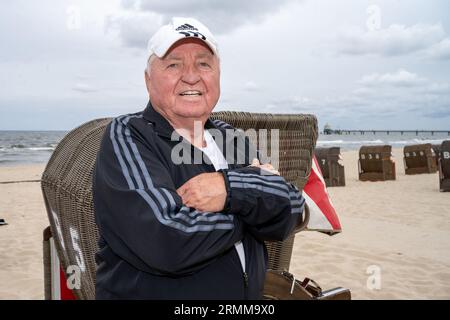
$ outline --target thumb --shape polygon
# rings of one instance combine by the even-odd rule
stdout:
[[[252,166],[256,166],[260,165],[260,163],[258,159],[257,158],[253,158],[251,165]]]

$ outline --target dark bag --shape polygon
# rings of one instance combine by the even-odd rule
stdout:
[[[264,288],[264,299],[271,300],[351,300],[351,290],[340,287],[324,291],[321,288],[313,279],[306,278],[301,282],[290,273],[285,271],[280,271],[268,270],[266,273],[266,278]]]

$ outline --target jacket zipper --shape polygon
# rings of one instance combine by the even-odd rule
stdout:
[[[245,254],[244,247],[242,242],[236,242],[235,244],[235,248],[240,262],[242,271],[244,288],[244,299],[248,299],[248,291],[249,279],[248,274],[246,271]]]
[[[248,298],[248,292],[249,280],[247,272],[244,271],[243,273],[244,287],[244,299],[247,300]]]

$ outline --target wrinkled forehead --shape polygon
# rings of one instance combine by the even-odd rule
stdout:
[[[187,39],[182,39],[178,41],[173,44],[162,58],[162,60],[169,59],[169,58],[178,57],[185,54],[194,54],[198,56],[210,58],[217,59],[217,57],[209,46],[203,41],[199,39],[191,38],[185,38]]]

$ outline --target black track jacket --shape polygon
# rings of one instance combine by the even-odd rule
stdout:
[[[173,139],[174,130],[166,119],[152,108],[150,102],[144,111],[117,117],[107,126],[96,161],[93,178],[93,195],[95,215],[100,235],[97,256],[96,299],[261,299],[267,264],[267,253],[264,240],[283,240],[289,236],[303,211],[304,199],[298,189],[281,177],[255,167],[247,167],[252,162],[249,156],[253,147],[242,134],[230,138],[225,132],[236,132],[229,125],[221,121],[207,121],[204,129],[215,130],[223,135],[222,141],[215,139],[229,164],[229,169],[223,171],[228,194],[226,206],[223,212],[199,212],[184,205],[176,190],[192,177],[202,173],[216,171],[206,156],[197,164],[173,162],[173,151],[182,146],[183,159],[194,159],[194,154],[203,153],[181,138]],[[243,270],[234,244],[240,239],[243,243],[247,267]],[[245,163],[236,163],[243,154]]]

